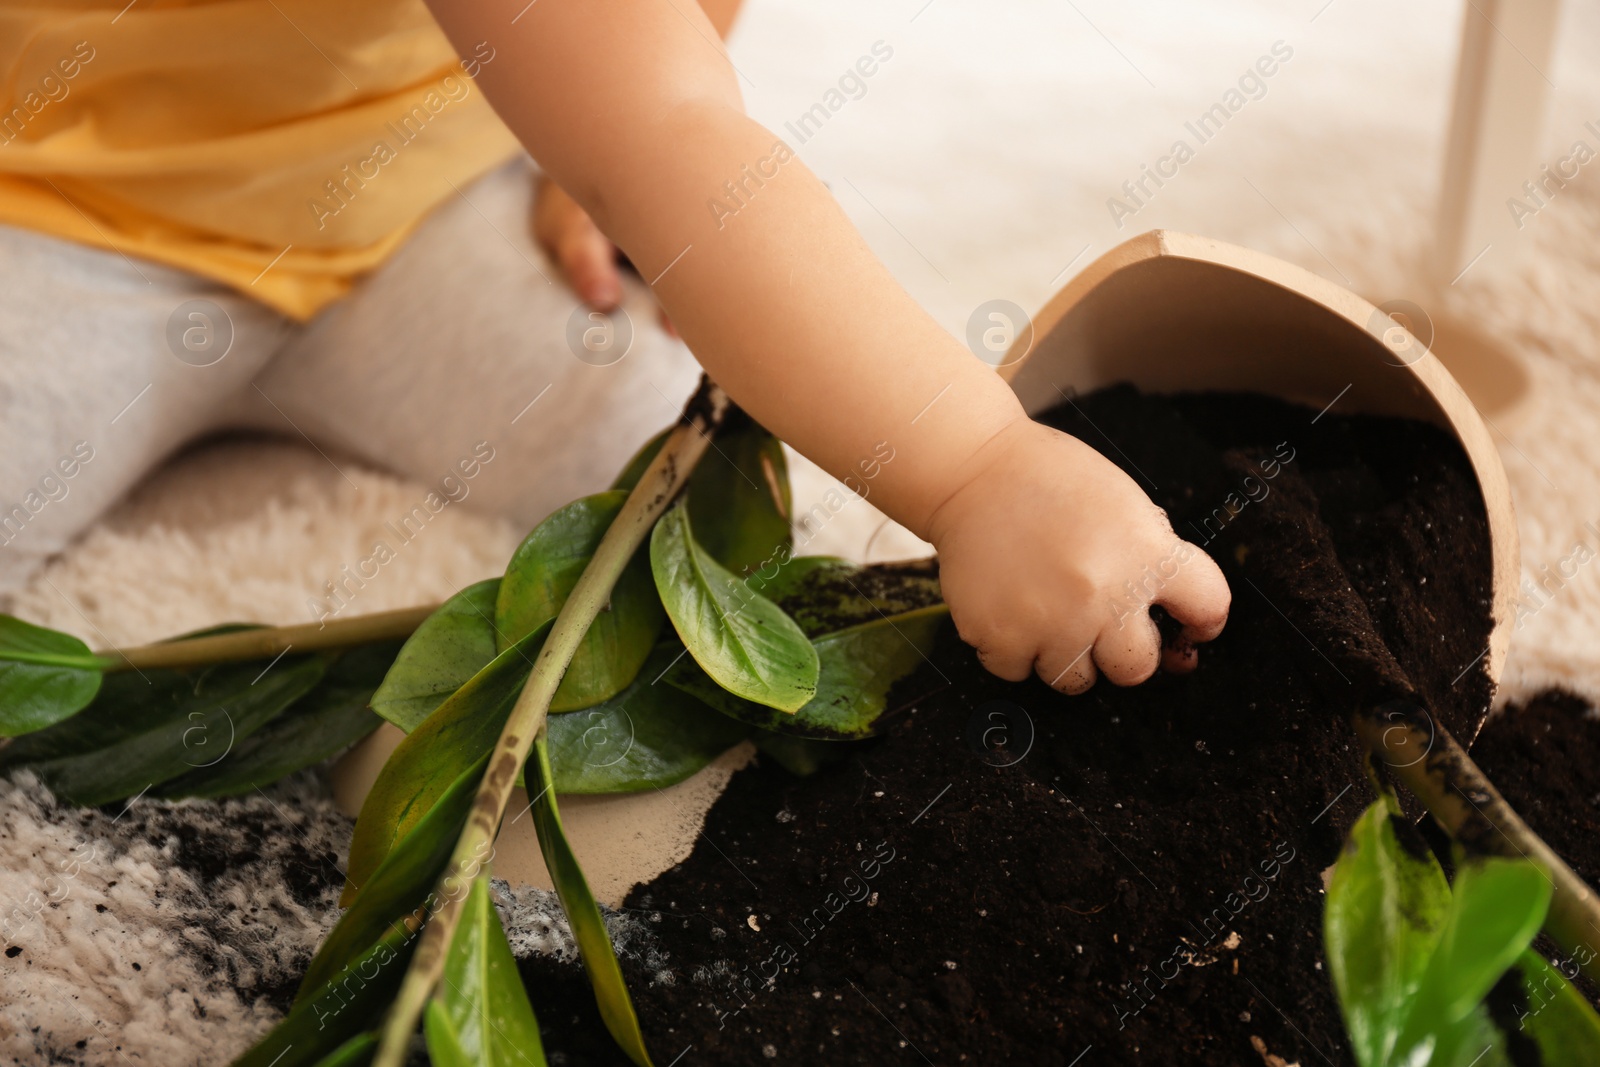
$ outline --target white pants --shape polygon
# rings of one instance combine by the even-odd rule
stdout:
[[[496,457],[477,474],[466,502],[530,526],[557,506],[603,487],[649,434],[673,421],[700,373],[688,349],[662,332],[648,290],[630,282],[623,316],[591,320],[531,239],[529,219],[533,171],[524,158],[481,179],[435,211],[387,264],[303,327],[235,291],[187,273],[19,229],[0,226],[0,595],[18,586],[174,450],[207,433],[228,428],[270,430],[306,440],[336,465],[350,455],[435,485],[486,440]],[[633,340],[619,359],[629,324]]]

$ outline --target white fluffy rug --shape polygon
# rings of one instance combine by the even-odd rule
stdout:
[[[1497,270],[1470,271],[1456,286],[1428,282],[1423,267],[1463,4],[1432,0],[1403,5],[1366,0],[1193,4],[1031,0],[1000,6],[900,0],[888,7],[831,0],[755,0],[733,50],[751,110],[778,130],[812,106],[879,40],[893,55],[801,150],[904,282],[957,336],[978,304],[999,296],[1035,308],[1074,271],[1127,236],[1157,226],[1197,231],[1283,256],[1382,301],[1409,298],[1437,318],[1457,318],[1511,348],[1525,362],[1534,386],[1521,410],[1494,419],[1519,510],[1525,572],[1533,580],[1571,556],[1578,541],[1600,551],[1600,412],[1600,167],[1586,170],[1529,224]],[[1,965],[0,1052],[12,1063],[222,1064],[271,1021],[271,1009],[238,994],[288,980],[334,917],[328,893],[292,893],[281,872],[342,854],[346,827],[306,777],[294,791],[231,806],[137,807],[123,818],[60,811],[25,785],[0,787],[0,902],[9,910]],[[383,522],[415,501],[421,488],[341,462],[353,485],[297,443],[243,439],[210,444],[173,462],[18,596],[17,613],[101,644],[135,643],[229,619],[304,621],[308,596],[364,551]],[[1585,566],[1534,610],[1514,642],[1502,695],[1515,699],[1557,683],[1600,701],[1600,566]],[[396,579],[373,586],[367,611],[438,599],[501,568],[521,533],[498,519],[451,508],[391,567]],[[1105,203],[1279,41],[1294,52],[1254,99],[1119,231]],[[1559,55],[1546,73],[1558,87],[1543,137],[1544,159],[1555,160],[1600,116],[1600,71],[1583,51],[1600,27],[1600,12],[1569,4]],[[881,521],[863,504],[815,538],[806,549],[862,555]],[[195,835],[241,866],[203,886],[194,874]],[[802,513],[827,485],[813,469],[799,472],[795,492]],[[902,555],[916,547],[891,529],[871,543],[874,558]],[[251,848],[272,860],[277,880],[252,878]],[[72,880],[48,881],[76,856],[95,856]],[[259,840],[240,845],[239,822],[254,823]]]

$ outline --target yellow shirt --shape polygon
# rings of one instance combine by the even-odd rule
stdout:
[[[228,284],[302,321],[384,260],[432,207],[515,152],[517,145],[472,80],[495,52],[484,42],[463,63],[419,0],[0,0],[0,221],[186,269]]]

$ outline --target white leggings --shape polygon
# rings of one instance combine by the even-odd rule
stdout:
[[[207,433],[230,428],[269,430],[306,440],[336,465],[349,454],[436,486],[487,441],[495,460],[477,468],[466,503],[530,525],[561,504],[603,487],[648,435],[673,420],[700,373],[688,349],[662,332],[648,290],[630,282],[624,308],[633,339],[620,359],[626,328],[590,319],[531,239],[529,220],[533,170],[524,158],[486,176],[440,206],[379,271],[303,326],[232,290],[188,273],[19,229],[0,226],[0,596],[16,588],[174,450]]]

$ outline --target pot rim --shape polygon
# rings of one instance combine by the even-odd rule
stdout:
[[[1149,331],[1150,322],[1192,312],[1182,301],[1147,300],[1133,324],[1096,308],[1096,298],[1119,284],[1130,292],[1142,284],[1153,297],[1177,275],[1186,274],[1211,286],[1257,285],[1304,301],[1306,334],[1318,336],[1316,367],[1298,366],[1295,374],[1365,381],[1348,403],[1356,409],[1425,418],[1454,435],[1475,471],[1487,516],[1492,552],[1493,626],[1483,658],[1493,686],[1499,687],[1515,621],[1520,564],[1516,519],[1506,473],[1485,421],[1454,377],[1405,327],[1365,298],[1310,271],[1267,254],[1200,235],[1154,229],[1129,239],[1095,259],[1057,291],[1033,317],[1031,329],[1019,331],[997,370],[1033,413],[1054,400],[1039,387],[1056,375],[1089,388],[1121,379],[1144,385],[1137,372],[1101,381],[1080,382],[1085,373],[1093,378],[1094,332],[1109,336]],[[1211,388],[1255,387],[1227,377],[1241,369],[1203,358],[1187,360],[1177,373],[1189,388],[1206,388],[1209,375],[1216,374]],[[1265,382],[1259,391],[1301,401],[1282,383]],[[1397,363],[1393,356],[1398,349],[1408,354]],[[1396,368],[1407,376],[1395,380]]]

